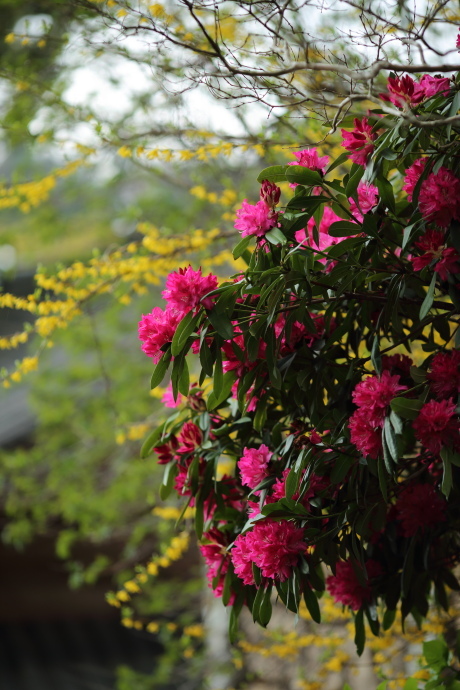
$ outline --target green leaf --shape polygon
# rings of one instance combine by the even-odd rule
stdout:
[[[383,681],[377,686],[376,690],[387,690],[387,681]]]
[[[308,584],[306,583],[303,590],[303,594],[306,605],[312,619],[317,623],[321,623],[321,614],[317,596],[315,594]]]
[[[263,627],[267,626],[271,618],[272,612],[272,605],[271,601],[272,585],[268,585],[261,602],[258,614],[259,618],[259,622]]]
[[[216,399],[219,398],[223,385],[223,379],[222,356],[222,351],[219,349],[217,352],[214,370],[213,381],[213,392]]]
[[[322,185],[322,177],[319,172],[310,169],[300,165],[295,165],[293,166],[287,166],[285,175],[287,180],[292,183],[295,183],[307,186]]]
[[[201,495],[201,490],[199,490],[195,498],[195,516],[194,525],[197,539],[200,540],[202,536],[203,532],[204,522],[204,503],[203,499]]]
[[[389,630],[393,624],[395,620],[396,616],[396,610],[388,609],[385,612],[383,619],[382,626],[384,631]]]
[[[355,164],[353,164],[350,174],[348,182],[345,189],[346,196],[350,197],[354,195],[356,191],[360,181],[364,174],[365,170],[363,166]]]
[[[158,386],[162,381],[165,375],[170,363],[171,359],[171,352],[169,348],[162,356],[162,357],[157,364],[153,372],[151,379],[151,388],[152,390]]]
[[[246,236],[240,240],[234,248],[232,254],[235,260],[241,257],[244,253],[248,247],[252,239],[252,236]]]
[[[149,456],[157,442],[160,438],[165,428],[165,424],[164,423],[152,430],[145,440],[141,448],[140,453],[140,457],[143,459]]]
[[[343,220],[341,221],[337,221],[331,224],[328,230],[328,234],[334,237],[347,237],[351,235],[356,235],[361,229],[359,225],[350,221]]]
[[[355,616],[355,636],[354,640],[356,647],[357,656],[361,656],[364,650],[365,644],[365,633],[364,618],[363,609],[360,609]]]
[[[286,209],[287,211],[291,211],[298,210],[307,212],[307,220],[320,205],[331,200],[325,196],[313,196],[299,195],[293,197],[288,203]]]
[[[214,364],[212,354],[208,344],[203,339],[200,349],[200,362],[203,370],[207,376],[213,376],[213,366]]]
[[[441,457],[443,461],[443,476],[441,488],[443,494],[448,498],[449,495],[452,488],[452,484],[453,480],[452,475],[452,467],[448,453],[443,453],[444,447],[441,451]]]
[[[183,361],[182,370],[180,375],[178,379],[178,389],[181,394],[187,397],[189,392],[190,386],[190,378],[188,364],[186,359],[184,357]]]
[[[277,165],[275,166],[271,166],[264,169],[260,172],[257,178],[257,182],[261,183],[265,180],[276,183],[277,182],[282,182],[286,180],[286,171],[289,167],[286,165]]]
[[[371,353],[371,361],[377,374],[380,376],[382,372],[382,361],[380,353],[378,336],[376,335],[373,342]]]
[[[428,290],[420,309],[419,318],[421,320],[423,320],[430,310],[434,299],[434,294],[437,275],[435,271],[433,273],[432,279]]]
[[[404,686],[403,690],[418,690],[419,684],[417,679],[413,678],[408,678]]]
[[[384,439],[386,443],[392,459],[397,463],[399,459],[399,452],[397,442],[396,434],[392,424],[389,417],[385,418],[383,433]]]
[[[195,329],[201,314],[192,315],[194,314],[191,310],[179,323],[174,334],[171,344],[171,352],[172,356],[177,356],[181,352],[189,337]]]
[[[450,464],[460,467],[460,454],[451,449],[452,448],[446,447],[442,447],[440,454],[442,459],[446,458]]]
[[[223,374],[222,384],[218,397],[214,391],[209,395],[207,402],[207,406],[208,412],[216,408],[224,402],[230,395],[231,389],[235,380],[235,376],[234,372],[230,371]]]
[[[395,213],[395,201],[392,184],[384,177],[378,177],[376,181],[377,186],[379,191],[379,195],[381,199],[385,205],[391,212]]]
[[[166,500],[169,496],[171,492],[173,487],[174,479],[177,473],[177,465],[175,462],[171,462],[167,464],[166,463],[165,467],[162,483],[160,487],[160,496],[162,500]]]
[[[447,665],[448,657],[448,649],[446,643],[439,638],[434,640],[428,641],[423,643],[423,654],[429,666],[435,670],[438,671]]]
[[[267,232],[264,237],[271,243],[275,245],[280,244],[285,245],[287,241],[286,236],[282,233],[280,229],[274,228]]]
[[[232,339],[234,336],[234,331],[233,326],[229,317],[225,312],[218,312],[215,308],[207,313],[209,320],[216,331],[223,339],[228,340]]]
[[[345,152],[341,153],[330,165],[327,169],[325,174],[327,175],[330,172],[343,163],[347,161],[349,157],[349,153],[345,151]]]
[[[400,417],[406,419],[415,420],[418,416],[420,411],[424,404],[423,401],[416,399],[408,399],[401,397],[397,397],[392,400],[390,404],[391,409]]]

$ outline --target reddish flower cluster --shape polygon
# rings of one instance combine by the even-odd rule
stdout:
[[[162,293],[162,297],[169,303],[167,308],[174,309],[185,314],[203,304],[206,309],[211,309],[214,302],[214,297],[205,297],[208,293],[216,289],[218,285],[217,277],[212,274],[202,277],[201,270],[195,271],[189,265],[186,269],[180,268],[177,272],[173,272],[168,275],[166,281],[166,288]]]
[[[158,362],[163,354],[162,347],[171,342],[177,327],[184,314],[174,309],[168,309],[165,311],[158,307],[154,307],[150,314],[144,315],[139,323],[139,339],[143,342],[142,351],[153,359],[154,363]]]
[[[414,81],[410,76],[406,75],[400,78],[396,77],[389,77],[387,84],[389,94],[380,94],[382,100],[390,102],[399,108],[408,107],[415,107],[424,101],[439,93],[445,94],[449,91],[450,83],[448,78],[440,78],[425,74],[419,82]]]
[[[378,135],[372,131],[372,126],[368,123],[368,118],[365,117],[360,120],[356,118],[354,121],[354,130],[350,132],[342,129],[341,132],[343,138],[342,145],[346,150],[351,152],[350,159],[355,163],[359,165],[366,166],[368,160],[374,149],[374,141]]]
[[[460,256],[454,248],[445,246],[445,236],[443,232],[437,230],[429,229],[415,245],[424,253],[418,257],[412,257],[411,260],[414,270],[418,272],[433,262],[435,271],[439,274],[442,280],[447,280],[448,275],[460,272]]]
[[[354,217],[358,222],[362,222],[366,213],[367,213],[377,206],[379,199],[378,194],[378,190],[376,186],[368,183],[359,183],[357,190],[357,202],[352,198],[349,199],[350,206],[350,210]]]
[[[459,421],[456,412],[456,404],[449,400],[431,400],[423,406],[417,418],[413,423],[413,427],[415,431],[416,437],[422,444],[426,448],[432,453],[437,455],[443,446],[449,445],[460,446]]]
[[[328,156],[319,157],[316,147],[311,149],[306,149],[292,153],[298,160],[287,163],[290,166],[297,166],[297,165],[308,168],[321,174],[325,173],[329,160]],[[298,186],[297,183],[290,183],[289,187],[294,188]]]
[[[358,563],[354,564],[350,561],[338,561],[336,565],[336,575],[329,576],[327,579],[327,589],[337,603],[340,603],[356,611],[360,609],[363,604],[369,603],[372,598],[372,580],[382,574],[382,569],[379,563],[375,560],[369,559],[366,563],[367,579],[362,571],[360,579],[356,573],[362,569]],[[366,582],[363,585],[360,580]]]
[[[421,184],[418,204],[420,211],[425,219],[430,222],[433,222],[441,228],[447,228],[452,219],[460,220],[460,180],[447,168],[441,167],[437,173],[431,173]]]
[[[405,177],[403,187],[407,194],[408,201],[412,201],[412,196],[417,183],[420,177],[424,170],[426,163],[426,159],[420,158],[415,161],[409,168],[405,170]]]
[[[241,480],[242,484],[247,486],[252,490],[269,474],[268,467],[272,454],[266,445],[262,444],[257,448],[244,448],[243,455],[238,462],[238,466],[241,476]]]
[[[447,353],[441,353],[436,354],[431,363],[431,370],[427,376],[431,383],[431,389],[437,397],[444,398],[452,398],[456,396],[460,393],[460,350],[454,350]]]
[[[410,537],[416,534],[418,530],[423,531],[430,527],[434,527],[446,519],[446,501],[436,490],[431,484],[423,484],[413,483],[402,490],[399,495],[395,507],[395,514],[401,525],[401,530],[404,537]]]
[[[358,407],[349,420],[349,428],[351,432],[351,440],[365,456],[376,457],[381,449],[381,428],[383,427],[387,409],[392,399],[401,391],[408,387],[399,384],[399,375],[392,376],[388,370],[383,370],[381,377],[375,376],[367,378],[358,384],[352,394],[353,401]]]
[[[263,577],[269,578],[280,581],[284,581],[290,576],[293,567],[297,564],[299,555],[306,551],[307,545],[303,540],[303,529],[295,527],[294,523],[286,520],[278,522],[267,520],[255,522],[253,529],[237,538],[231,551],[231,557],[237,575],[243,580],[244,584],[254,584],[254,579],[252,567],[253,562],[260,569]]]

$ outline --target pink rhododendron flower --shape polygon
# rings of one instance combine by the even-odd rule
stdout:
[[[201,445],[203,439],[203,435],[199,427],[192,422],[185,422],[178,437],[179,445],[177,452],[183,454],[193,452],[197,447]]]
[[[306,551],[307,545],[303,539],[303,529],[295,527],[294,523],[285,520],[280,522],[266,520],[255,523],[253,529],[237,538],[231,552],[231,556],[236,574],[247,584],[255,583],[252,576],[252,563],[260,568],[262,576],[283,582],[290,576],[293,567],[297,564],[299,555]]]
[[[435,95],[440,94],[447,95],[449,91],[450,87],[450,82],[449,78],[445,77],[434,77],[428,74],[426,74],[421,77],[419,84],[419,88],[423,90],[425,100]]]
[[[203,539],[212,543],[200,545],[199,549],[206,563],[207,569],[206,575],[208,582],[208,586],[213,589],[215,597],[222,597],[225,575],[228,569],[230,561],[230,555],[227,553],[224,535],[218,529],[213,529],[208,532],[203,534]],[[213,581],[218,577],[217,584],[213,585]],[[228,602],[231,606],[232,599]]]
[[[445,237],[443,232],[436,230],[430,228],[415,245],[425,253],[418,257],[410,257],[414,270],[419,271],[435,261],[434,270],[439,274],[442,280],[446,280],[450,273],[456,273],[460,272],[460,257],[454,248],[445,246]]]
[[[158,307],[154,307],[151,313],[143,315],[138,327],[139,339],[143,342],[142,349],[156,364],[161,358],[163,354],[161,348],[172,340],[178,324],[183,317],[182,313],[172,308],[168,308],[164,311]]]
[[[426,163],[426,159],[420,158],[415,161],[410,167],[405,170],[405,176],[404,183],[402,188],[406,191],[407,195],[408,201],[412,201],[412,196],[416,185],[425,167]]]
[[[172,383],[169,383],[161,399],[161,401],[166,407],[171,408],[175,408],[182,404],[183,400],[182,394],[178,393],[177,400],[174,399],[172,388]]]
[[[407,74],[400,78],[396,77],[395,78],[389,77],[387,82],[388,94],[380,94],[382,100],[390,102],[400,108],[407,106],[414,107],[421,103],[425,98],[425,90],[419,83],[415,81]]]
[[[358,383],[352,394],[353,402],[366,412],[370,424],[376,426],[383,426],[387,408],[393,398],[401,391],[407,389],[407,386],[398,384],[400,377],[397,375],[391,376],[388,370],[384,370],[381,376],[371,376]]]
[[[351,152],[350,159],[355,163],[359,165],[366,166],[368,159],[374,148],[374,141],[377,137],[377,134],[372,132],[372,126],[368,123],[368,119],[365,117],[360,120],[355,117],[354,124],[354,130],[350,132],[342,129],[341,132],[343,138],[342,145],[347,151]]]
[[[212,309],[214,302],[214,297],[205,297],[208,293],[216,289],[218,285],[218,281],[215,275],[202,276],[201,269],[194,271],[190,265],[186,269],[180,268],[177,272],[173,272],[168,275],[166,281],[166,288],[162,293],[163,298],[168,301],[168,307],[174,308],[185,314],[202,304],[208,309]]]
[[[371,600],[372,596],[372,592],[371,581],[382,573],[382,569],[379,563],[374,560],[370,559],[365,563],[368,579],[366,584],[361,584],[351,561],[338,561],[336,565],[336,576],[332,575],[327,578],[327,589],[336,602],[348,606],[355,611],[359,610],[363,605]],[[357,562],[356,567],[360,571],[360,566]]]
[[[356,203],[353,198],[349,198],[350,210],[356,220],[362,222],[365,214],[372,210],[377,205],[379,200],[377,187],[371,184],[360,182],[357,189],[358,202]]]
[[[441,401],[431,400],[421,408],[418,418],[413,422],[416,437],[422,444],[426,448],[434,454],[438,454],[443,446],[447,446],[453,444],[458,446],[460,441],[458,417],[456,415],[456,404],[450,400],[443,400]]]
[[[242,484],[254,489],[263,479],[269,475],[268,467],[272,453],[266,445],[262,444],[257,448],[244,448],[243,455],[239,460],[237,464],[241,475],[241,480]]]
[[[309,149],[306,149],[292,153],[298,160],[289,162],[288,165],[293,166],[299,165],[308,168],[321,174],[325,173],[329,160],[328,156],[319,157],[316,148]],[[294,188],[299,185],[295,183],[290,183],[290,188]]]
[[[158,464],[167,464],[173,460],[178,447],[178,441],[175,435],[172,435],[167,442],[159,446],[153,448],[154,452],[159,456]]]
[[[281,193],[281,189],[274,183],[267,180],[263,180],[261,185],[260,194],[260,200],[266,203],[269,208],[274,209],[279,202]]]
[[[436,354],[431,363],[431,371],[427,373],[427,377],[431,382],[431,389],[437,397],[446,398],[455,398],[460,392],[460,350],[452,350],[451,352],[443,353],[441,352]]]
[[[271,208],[262,199],[254,205],[249,204],[247,200],[243,200],[241,208],[236,211],[237,219],[234,224],[235,229],[240,230],[242,238],[249,235],[254,235],[258,237],[262,237],[272,228],[276,225],[278,214],[273,212]]]
[[[322,252],[345,239],[344,237],[334,237],[328,234],[329,227],[334,223],[343,220],[329,206],[325,206],[323,212],[318,231],[318,241],[316,242],[314,236],[314,232],[315,222],[314,218],[310,218],[307,224],[307,228],[296,231],[295,236],[296,241],[304,245],[317,249]],[[321,264],[327,264],[328,258],[319,255],[317,259]],[[328,267],[330,271],[337,262],[329,262]],[[357,231],[360,229],[357,226]]]
[[[411,484],[401,491],[395,505],[395,511],[397,519],[401,522],[402,533],[406,537],[410,537],[416,534],[418,530],[424,531],[426,528],[433,527],[446,519],[446,501],[436,490],[431,484]]]
[[[460,220],[460,180],[447,168],[441,167],[437,173],[432,173],[421,183],[418,205],[423,217],[428,221],[433,222],[442,228],[447,228],[452,219]]]
[[[456,46],[459,51],[460,49],[460,30],[459,28],[456,42]]]
[[[350,435],[351,441],[362,454],[366,457],[377,458],[382,448],[382,431],[380,425],[376,426],[370,422],[366,408],[358,408],[352,415],[349,420],[348,425],[351,433]]]
[[[410,369],[413,364],[413,360],[407,355],[396,354],[391,356],[387,355],[382,355],[382,370],[388,370],[390,374],[397,375],[404,377],[410,377]]]

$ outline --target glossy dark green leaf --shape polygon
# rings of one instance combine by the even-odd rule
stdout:
[[[153,448],[157,443],[161,437],[165,427],[165,424],[163,423],[150,432],[142,445],[140,453],[140,457],[143,459],[149,456],[153,452]]]
[[[173,488],[174,479],[177,474],[177,464],[174,462],[170,462],[165,466],[163,478],[162,483],[160,487],[160,496],[162,500],[166,500],[169,496]]]
[[[436,280],[437,276],[436,272],[433,272],[433,274],[431,282],[424,300],[420,308],[419,319],[423,320],[427,315],[429,313],[433,303]]]
[[[322,184],[322,177],[319,172],[310,169],[300,165],[295,165],[293,166],[288,166],[286,170],[286,179],[291,183],[295,183],[307,186],[314,186]]]
[[[364,650],[365,644],[365,633],[364,618],[363,609],[361,609],[356,613],[354,622],[355,624],[355,636],[354,640],[356,647],[357,656],[361,656]]]
[[[318,599],[314,592],[310,587],[307,582],[304,587],[303,594],[305,603],[312,619],[314,621],[317,623],[321,623],[321,613],[319,605]]]
[[[232,254],[235,260],[241,257],[244,253],[248,247],[252,240],[252,236],[246,236],[240,240],[234,248]]]
[[[337,221],[331,224],[328,230],[328,234],[334,237],[345,237],[352,236],[358,234],[361,230],[359,225],[350,221],[343,220],[341,221]]]
[[[442,492],[448,499],[452,486],[453,479],[452,474],[452,465],[450,461],[449,453],[444,453],[442,448],[441,452],[441,456],[443,463],[443,476],[442,480],[441,489]]]
[[[269,241],[270,243],[275,245],[280,244],[284,245],[287,241],[287,239],[280,229],[275,227],[269,231],[264,235],[265,239]]]
[[[423,406],[423,401],[416,399],[408,399],[401,397],[397,397],[392,400],[390,404],[392,410],[401,418],[415,420],[418,416],[420,411]]]
[[[208,314],[208,318],[215,330],[223,339],[228,340],[232,339],[234,336],[234,330],[230,319],[228,314],[222,312],[218,312],[214,307]]]
[[[271,166],[266,168],[261,171],[257,178],[257,182],[261,183],[265,180],[276,183],[278,182],[282,182],[286,180],[286,171],[289,167],[286,165],[277,165],[275,166]]]
[[[171,359],[171,353],[169,349],[162,356],[160,360],[157,364],[153,372],[151,379],[151,388],[152,390],[158,386],[162,381],[165,375],[170,363]]]
[[[195,315],[190,311],[179,323],[174,334],[171,344],[171,352],[172,356],[177,356],[181,352],[189,337],[194,331],[200,318],[200,314]]]

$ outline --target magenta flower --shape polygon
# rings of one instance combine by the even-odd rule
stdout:
[[[420,190],[418,205],[421,212],[425,220],[432,222],[442,228],[448,228],[452,219],[460,220],[460,180],[447,168],[441,167],[437,173],[432,173],[422,182]]]
[[[158,307],[154,307],[150,314],[143,315],[138,327],[139,339],[143,342],[142,349],[156,364],[160,360],[163,354],[162,347],[171,342],[178,324],[183,317],[182,313],[172,308],[168,308],[164,311]]]
[[[411,484],[401,491],[395,505],[395,511],[397,518],[401,523],[402,532],[405,537],[410,537],[416,534],[418,530],[424,531],[427,528],[435,526],[446,519],[446,501],[439,494],[433,486],[429,484]]]
[[[365,214],[372,210],[377,205],[379,200],[377,187],[371,184],[360,182],[357,189],[358,202],[356,203],[353,198],[349,198],[350,210],[356,220],[362,222]]]
[[[203,304],[206,309],[212,309],[214,302],[214,297],[205,297],[208,293],[216,289],[218,285],[218,281],[215,275],[202,276],[201,269],[194,271],[190,265],[186,268],[180,268],[177,272],[173,272],[168,275],[166,281],[166,288],[162,293],[163,298],[168,301],[168,307],[176,309],[184,314],[187,313]]]
[[[192,422],[185,422],[178,437],[178,441],[180,445],[176,453],[189,453],[194,451],[197,447],[201,445],[203,439],[203,435],[199,427]]]
[[[416,185],[424,169],[426,164],[426,159],[420,158],[415,161],[409,168],[405,170],[405,177],[403,186],[403,190],[407,192],[408,201],[412,201],[412,196]]]
[[[262,199],[254,205],[249,204],[247,200],[243,200],[241,208],[236,211],[237,219],[234,224],[235,229],[240,230],[242,238],[249,235],[254,235],[258,237],[262,237],[272,228],[276,225],[278,214],[273,212],[271,208]]]
[[[306,551],[307,545],[303,539],[303,529],[295,527],[294,523],[287,521],[276,522],[267,520],[254,523],[253,529],[237,538],[231,552],[231,556],[236,574],[247,584],[253,584],[252,563],[260,568],[262,576],[283,582],[290,576],[293,567],[297,564],[299,555]]]
[[[460,30],[459,28],[456,42],[456,47],[460,52]]]
[[[382,448],[382,431],[380,426],[376,426],[370,422],[367,412],[365,408],[361,408],[356,410],[350,418],[348,424],[350,431],[350,435],[351,441],[362,454],[366,457],[377,458]]]
[[[174,398],[172,389],[172,385],[173,384],[169,383],[161,399],[161,401],[166,407],[171,408],[175,408],[179,406],[183,401],[183,397],[179,392],[177,396],[177,400],[174,400]]]
[[[268,467],[272,453],[266,445],[261,444],[259,448],[244,448],[243,455],[238,461],[238,468],[240,472],[242,484],[254,489],[263,479],[269,475]]]
[[[406,106],[414,107],[420,104],[425,98],[425,90],[419,83],[415,81],[407,74],[400,78],[396,77],[395,78],[389,77],[387,82],[388,94],[380,94],[382,100],[390,102],[399,108]]]
[[[423,90],[425,99],[431,98],[433,96],[439,94],[447,95],[450,89],[450,82],[449,78],[443,77],[434,77],[428,74],[424,74],[420,80],[419,87]]]
[[[372,592],[371,581],[382,573],[382,569],[380,565],[377,561],[371,559],[365,562],[368,579],[366,584],[361,584],[351,561],[338,561],[336,565],[336,575],[327,577],[327,589],[336,602],[348,606],[355,611],[359,610],[363,605],[371,600],[372,596]],[[355,566],[358,570],[362,569],[358,563]]]
[[[456,415],[456,406],[454,402],[450,400],[443,400],[441,401],[431,400],[423,406],[417,418],[413,423],[416,437],[422,444],[426,448],[434,454],[439,454],[442,446],[454,444],[458,445],[460,440],[459,435],[459,424]]]
[[[431,370],[427,376],[431,383],[431,389],[438,397],[445,398],[453,398],[460,393],[460,350],[452,350],[451,352],[443,353],[441,352],[436,354],[431,363]]]
[[[376,427],[379,426],[383,427],[385,417],[388,406],[393,398],[401,391],[406,390],[407,386],[399,384],[399,375],[391,375],[388,370],[384,370],[381,376],[371,376],[358,383],[352,394],[352,398],[354,403],[359,406],[361,410],[365,410],[369,423]]]
[[[264,202],[273,210],[279,202],[281,193],[281,189],[275,184],[267,180],[263,180],[261,185],[260,194],[260,200]]]
[[[368,160],[374,149],[374,142],[378,134],[372,132],[372,126],[368,123],[368,119],[365,117],[360,120],[355,117],[354,124],[355,129],[351,132],[342,129],[341,132],[343,138],[342,145],[347,151],[351,152],[350,159],[355,163],[359,165],[366,166]]]
[[[443,232],[431,229],[427,231],[415,245],[424,252],[421,256],[410,258],[415,271],[419,271],[435,261],[434,269],[440,276],[442,280],[447,280],[448,275],[460,272],[460,256],[454,248],[445,246],[445,237]]]
[[[319,157],[316,148],[312,148],[294,152],[292,153],[297,159],[297,161],[292,161],[287,164],[293,166],[299,165],[310,169],[311,170],[318,172],[323,175],[325,172],[329,162],[329,157],[327,156]],[[294,188],[299,185],[295,183],[290,183],[290,188]]]

